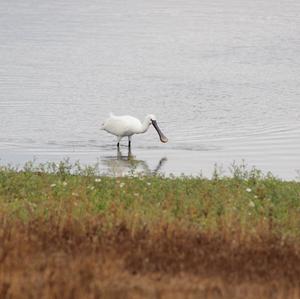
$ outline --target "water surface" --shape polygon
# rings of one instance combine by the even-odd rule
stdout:
[[[161,144],[153,127],[145,134],[134,137],[131,160],[135,160],[142,171],[195,175],[202,173],[209,176],[216,162],[226,170],[232,162],[244,159],[249,166],[255,166],[285,179],[294,179],[300,166],[300,3],[296,1],[249,0],[241,1],[192,0],[110,1],[56,0],[38,1],[2,0],[0,6],[0,163],[21,164],[34,158],[38,161],[57,161],[67,157],[87,163],[99,162],[104,171],[123,173],[130,169],[125,139],[121,157],[115,146],[115,138],[99,129],[102,122],[111,111],[117,114],[130,114],[141,119],[150,113],[155,114],[163,131],[169,139],[169,143]]]

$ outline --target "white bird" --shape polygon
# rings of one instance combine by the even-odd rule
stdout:
[[[158,133],[160,140],[164,143],[168,142],[168,138],[164,135],[158,126],[156,121],[156,117],[151,114],[146,116],[144,121],[142,122],[138,119],[134,117],[128,115],[120,116],[116,116],[110,113],[110,117],[103,123],[101,128],[111,134],[117,136],[117,146],[119,147],[121,139],[127,136],[128,138],[128,146],[131,147],[131,136],[135,134],[139,134],[144,133],[148,130],[149,126],[152,124]]]

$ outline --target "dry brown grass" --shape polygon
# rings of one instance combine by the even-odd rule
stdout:
[[[300,298],[300,253],[298,244],[264,233],[248,236],[237,231],[216,230],[212,232],[202,232],[198,229],[162,224],[132,229],[125,222],[113,225],[109,229],[105,219],[97,216],[79,220],[70,217],[64,220],[54,217],[32,219],[26,222],[2,216],[0,226],[0,298],[149,298]]]

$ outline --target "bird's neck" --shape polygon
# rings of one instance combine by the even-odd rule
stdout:
[[[148,129],[150,125],[148,120],[146,118],[142,124],[140,133],[145,133]]]

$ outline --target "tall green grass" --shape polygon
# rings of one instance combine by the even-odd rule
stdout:
[[[244,165],[233,165],[231,175],[227,177],[221,175],[217,170],[211,179],[200,177],[188,177],[138,176],[132,175],[124,177],[110,177],[100,174],[97,167],[81,167],[78,163],[72,166],[67,160],[58,164],[50,163],[35,166],[34,163],[27,163],[21,170],[9,166],[0,168],[0,213],[6,217],[21,219],[25,221],[37,217],[56,217],[61,220],[73,217],[79,220],[88,217],[103,217],[106,221],[108,227],[124,221],[132,227],[136,227],[160,223],[176,223],[187,227],[192,226],[203,231],[226,230],[230,232],[238,230],[244,234],[256,234],[262,231],[298,239],[300,235],[300,183],[295,181],[283,181],[270,174],[265,175],[255,169],[247,170]]]

